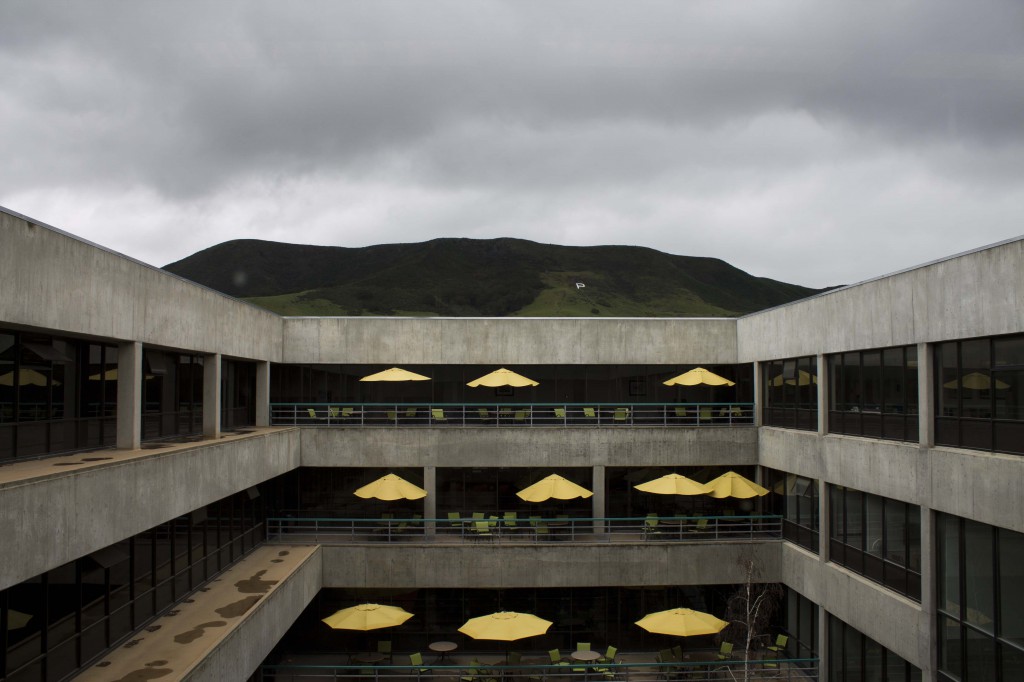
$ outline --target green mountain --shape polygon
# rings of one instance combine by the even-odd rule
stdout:
[[[389,244],[355,248],[298,245],[256,240],[236,240],[222,243],[165,266],[165,270],[284,315],[603,316],[729,316],[755,311],[815,294],[817,290],[750,275],[718,259],[671,255],[647,248],[628,246],[573,247],[541,244],[513,238],[486,239],[443,238],[414,244]]]

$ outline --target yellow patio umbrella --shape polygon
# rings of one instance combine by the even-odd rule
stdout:
[[[944,388],[954,389],[959,388],[963,388],[975,390],[986,390],[991,388],[993,383],[992,379],[987,375],[977,372],[973,372],[943,384]],[[996,379],[994,382],[996,390],[1008,389],[1010,385],[1000,380]]]
[[[634,623],[651,633],[673,635],[685,637],[718,633],[728,625],[726,621],[719,619],[713,615],[687,608],[677,608],[649,614]]]
[[[531,614],[508,611],[501,611],[468,620],[458,631],[475,639],[513,641],[546,633],[552,622]]]
[[[36,370],[29,368],[24,368],[19,371],[18,386],[24,386],[29,385],[43,387],[47,386],[47,376]],[[14,371],[12,370],[0,376],[0,385],[13,386],[14,382]],[[56,386],[60,385],[60,381],[54,381],[52,385]]]
[[[399,607],[369,603],[365,603],[338,611],[321,621],[335,629],[341,629],[365,631],[401,625],[414,615]]]
[[[467,383],[468,387],[477,387],[481,386],[492,387],[510,386],[515,387],[536,386],[540,383],[504,368],[501,368]]]
[[[358,381],[365,382],[391,382],[420,381],[429,380],[432,378],[418,374],[397,367],[393,367],[364,377]]]
[[[592,492],[556,474],[552,474],[515,494],[520,498],[529,502],[542,502],[552,498],[564,500],[579,498],[588,498],[592,496]]]
[[[765,495],[770,491],[734,471],[729,471],[707,483],[709,495],[718,499],[730,497],[744,499]]]
[[[704,385],[715,386],[725,385],[730,386],[734,386],[735,382],[729,380],[701,367],[697,367],[662,383],[667,386],[681,385],[686,386]]]
[[[805,386],[818,383],[817,376],[804,370],[799,370],[795,378],[785,379],[781,374],[773,378],[769,383],[774,387],[781,387],[783,384]]]
[[[666,495],[693,495],[706,494],[710,492],[710,487],[679,474],[671,473],[654,480],[633,486],[638,490],[650,493]]]
[[[360,498],[369,499],[376,499],[388,501],[401,499],[416,500],[426,496],[426,491],[395,474],[386,474],[386,475],[356,490],[354,494]]]

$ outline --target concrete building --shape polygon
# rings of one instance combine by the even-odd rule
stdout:
[[[789,633],[785,655],[824,680],[1021,680],[1024,672],[1024,239],[1005,242],[738,319],[599,319],[282,318],[3,209],[0,231],[0,679],[244,679],[273,671],[308,638],[302,629],[351,596],[407,593],[439,613],[407,635],[420,648],[493,592],[503,607],[524,600],[568,613],[586,600],[590,610],[557,623],[549,641],[565,649],[584,636],[653,645],[624,620],[633,611],[674,598],[719,608],[714,587],[742,584],[751,565],[758,581],[782,583],[787,594],[773,631]],[[653,500],[632,485],[672,470],[705,479],[729,468],[759,479],[771,493],[751,503]],[[594,491],[592,498],[528,510],[509,493],[553,470]],[[422,502],[393,507],[352,498],[354,488],[387,471],[397,471],[428,491]],[[468,378],[506,366],[540,381],[536,389],[468,389]],[[699,365],[732,379],[734,387],[666,388],[661,381]],[[430,382],[368,386],[358,377],[395,365],[430,375]]]

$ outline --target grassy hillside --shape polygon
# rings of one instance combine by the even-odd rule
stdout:
[[[672,255],[637,246],[564,247],[506,238],[489,240],[442,239],[416,244],[381,245],[361,248],[304,246],[252,240],[228,241],[165,267],[168,271],[286,315],[440,315],[463,316],[725,316],[754,311],[814,294],[817,290],[751,276],[721,260]]]

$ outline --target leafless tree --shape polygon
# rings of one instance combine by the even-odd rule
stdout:
[[[744,642],[744,654],[743,681],[749,680],[749,663],[752,651],[758,638],[769,635],[769,629],[782,601],[784,593],[783,587],[777,583],[764,582],[759,563],[749,556],[743,556],[738,561],[744,573],[745,578],[744,583],[728,598],[726,616],[729,624],[720,635],[721,641]]]

